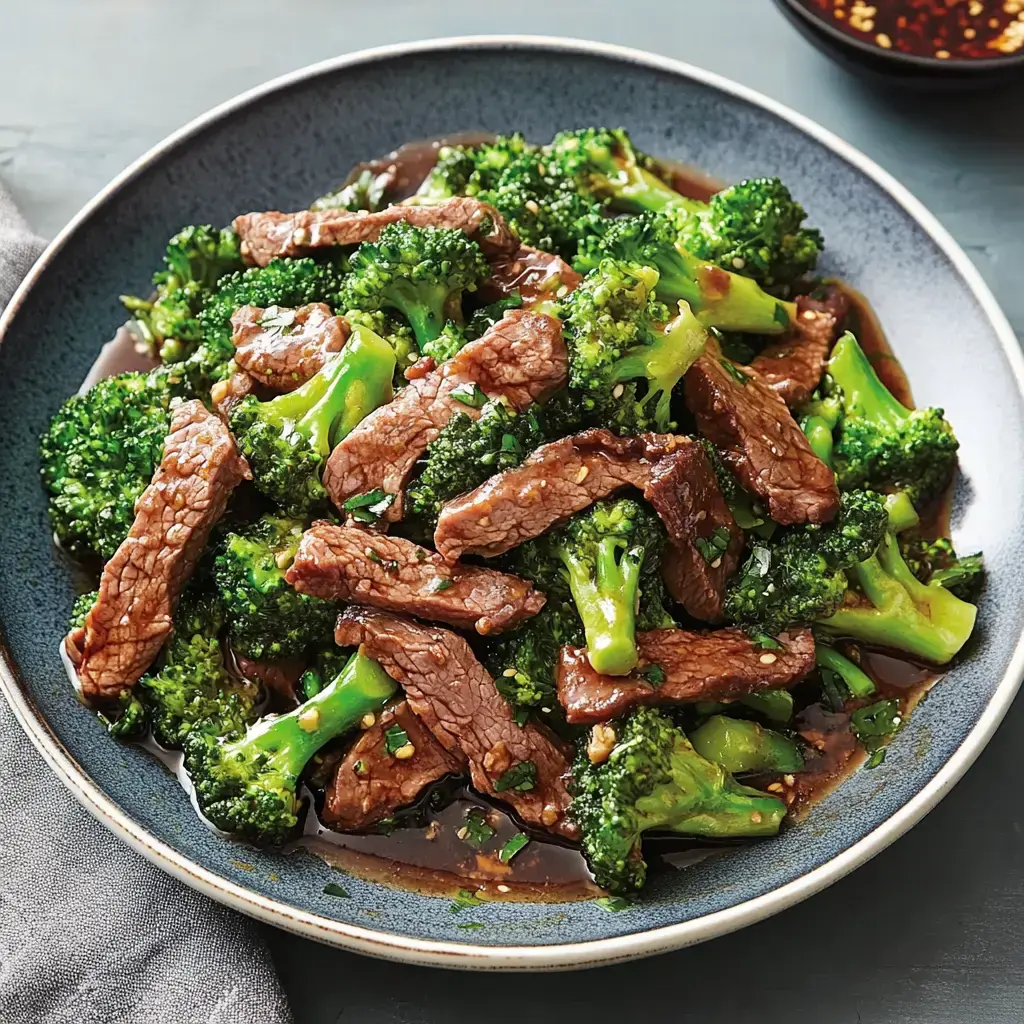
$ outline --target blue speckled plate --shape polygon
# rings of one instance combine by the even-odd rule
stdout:
[[[414,962],[489,969],[578,967],[629,958],[691,944],[756,921],[812,894],[864,862],[920,819],[962,775],[988,740],[1018,688],[1022,667],[1024,533],[1018,519],[1024,496],[1024,365],[1013,333],[977,272],[943,228],[902,187],[867,159],[822,128],[746,89],[677,62],[610,46],[546,39],[472,38],[394,47],[347,56],[288,76],[216,109],[164,142],[105,189],[48,248],[3,318],[0,364],[0,477],[0,613],[6,646],[0,682],[27,734],[80,801],[119,836],[164,869],[218,900],[276,925],[351,949]],[[142,751],[116,745],[72,695],[56,651],[73,595],[69,569],[53,556],[37,472],[36,439],[63,398],[75,391],[102,344],[122,318],[118,293],[142,291],[168,237],[184,222],[225,223],[240,210],[299,208],[337,183],[354,161],[386,152],[404,141],[470,129],[521,130],[539,141],[566,127],[591,123],[626,124],[643,150],[699,166],[726,181],[761,173],[783,175],[829,240],[827,266],[869,295],[922,403],[944,405],[961,438],[964,478],[954,516],[955,541],[967,551],[984,546],[991,573],[972,650],[920,707],[879,770],[858,773],[779,839],[720,855],[678,874],[660,876],[631,910],[610,915],[592,903],[558,905],[490,904],[473,910],[481,929],[466,931],[444,901],[347,878],[351,900],[322,895],[332,872],[312,855],[283,857],[246,849],[217,838],[198,823],[176,782]],[[998,415],[1004,444],[993,450],[988,425]]]

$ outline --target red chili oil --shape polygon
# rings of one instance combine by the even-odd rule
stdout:
[[[952,60],[992,59],[1024,52],[1024,0],[799,0],[802,5],[849,36],[884,49],[915,56]]]

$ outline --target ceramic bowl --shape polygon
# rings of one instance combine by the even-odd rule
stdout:
[[[4,631],[0,683],[26,733],[75,796],[121,839],[187,884],[256,918],[349,949],[410,962],[493,969],[579,968],[669,950],[740,928],[807,897],[866,861],[920,819],[962,775],[988,740],[1018,688],[1022,663],[1024,533],[1017,513],[1024,501],[1024,412],[1022,360],[1011,329],[973,266],[939,223],[883,170],[829,132],[750,90],[669,59],[589,42],[501,37],[441,40],[356,53],[291,74],[217,108],[167,139],[104,189],[50,245],[3,316],[0,352],[0,494],[0,619]],[[964,477],[954,515],[954,540],[967,551],[984,546],[990,571],[973,648],[916,712],[879,769],[858,772],[779,839],[722,853],[687,870],[659,876],[631,910],[610,914],[595,904],[489,904],[473,909],[473,929],[442,900],[348,877],[349,900],[324,895],[324,885],[337,875],[313,855],[262,852],[218,838],[200,824],[173,778],[141,749],[116,745],[72,693],[57,653],[74,592],[71,570],[53,551],[38,474],[37,438],[58,406],[77,386],[122,317],[117,294],[143,291],[170,235],[184,223],[227,223],[239,210],[300,208],[339,182],[353,163],[411,140],[469,129],[512,131],[543,141],[562,128],[593,124],[626,125],[643,150],[696,165],[726,181],[756,174],[782,174],[829,242],[823,271],[840,275],[870,296],[921,402],[944,405],[961,438]],[[988,431],[997,415],[1004,444],[994,450]]]

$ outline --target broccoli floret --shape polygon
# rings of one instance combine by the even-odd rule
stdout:
[[[679,303],[678,315],[670,321],[670,308],[653,297],[660,277],[653,267],[607,259],[586,277],[564,303],[563,320],[570,353],[570,384],[590,401],[594,419],[623,428],[669,430],[673,425],[670,406],[673,389],[704,349],[708,334],[684,302]],[[644,394],[639,396],[636,381],[645,384]]]
[[[833,522],[822,526],[811,525],[790,528],[753,541],[748,558],[727,590],[724,612],[729,619],[752,629],[774,635],[794,625],[811,623],[836,611],[846,594],[848,583],[843,571],[872,554],[885,533],[890,518],[885,503],[879,495],[864,490],[842,493],[839,512]]]
[[[258,687],[229,673],[225,665],[219,635],[224,623],[225,610],[216,596],[191,587],[182,600],[174,618],[174,631],[163,652],[159,669],[141,677],[135,688],[135,695],[156,740],[167,748],[179,748],[192,731],[198,728],[215,737],[243,730],[252,718],[259,695]],[[113,730],[122,737],[137,730],[141,720],[132,721],[130,711],[127,722],[123,713]]]
[[[677,206],[684,198],[654,173],[652,160],[635,149],[625,129],[586,128],[581,130],[560,132],[544,152],[544,161],[550,172],[572,179],[583,194],[608,203],[614,208],[632,212],[657,211]]]
[[[972,600],[976,597],[984,578],[984,563],[981,553],[958,557],[951,540],[943,538],[930,542],[919,538],[906,539],[901,534],[900,545],[904,559],[917,579],[924,583],[938,583],[963,600]]]
[[[899,650],[936,664],[946,664],[956,655],[973,631],[977,610],[974,605],[961,600],[935,580],[926,585],[917,579],[901,555],[897,535],[888,532],[876,552],[847,571],[851,587],[843,604],[830,616],[818,622],[817,627],[832,634]]]
[[[681,244],[698,258],[713,262],[727,270],[735,270],[771,289],[786,289],[797,279],[813,270],[823,246],[822,236],[817,229],[804,227],[805,211],[779,179],[762,177],[743,181],[714,195],[707,204],[687,199],[675,205],[672,214],[679,228]]]
[[[177,362],[187,358],[202,340],[202,329],[197,317],[217,281],[226,274],[242,268],[238,236],[230,229],[216,230],[206,225],[186,227],[169,241],[164,259],[165,268],[154,275],[155,299],[121,295],[121,301],[137,322],[144,338],[164,362]]]
[[[326,494],[320,481],[322,468],[332,448],[370,412],[391,399],[396,354],[384,340],[364,327],[357,326],[340,354],[326,363],[322,369],[299,389],[264,402],[250,395],[233,410],[230,423],[243,453],[249,461],[256,486],[290,515],[303,515],[325,504]]]
[[[59,543],[75,555],[98,555],[104,562],[112,556],[131,528],[136,502],[160,463],[171,418],[172,389],[166,373],[156,371],[149,373],[127,373],[101,380],[85,393],[69,398],[54,416],[40,443],[42,481],[49,495],[50,522]]]
[[[310,209],[315,211],[332,210],[346,210],[351,211],[366,210],[372,212],[382,209],[386,204],[389,175],[375,173],[371,167],[364,166],[356,171],[344,185],[320,197],[311,204]]]
[[[550,598],[541,612],[513,631],[498,637],[487,645],[485,655],[487,665],[493,676],[497,689],[519,713],[525,714],[528,709],[538,708],[547,711],[558,707],[555,674],[561,648],[566,645],[578,646],[584,642],[584,634],[579,618],[571,602]]]
[[[299,593],[286,582],[285,573],[293,561],[307,523],[303,520],[265,516],[242,532],[228,533],[215,562],[214,578],[227,615],[234,650],[254,660],[291,658],[330,640],[338,607],[332,602]]]
[[[867,487],[882,492],[904,491],[916,507],[941,493],[949,483],[956,468],[958,443],[940,408],[906,409],[884,386],[854,336],[847,332],[835,345],[827,366],[827,389],[834,391],[840,413],[831,462],[841,488]],[[836,408],[815,402],[807,411],[827,421]]]
[[[492,142],[484,142],[477,145],[447,145],[440,147],[436,163],[417,191],[416,201],[430,204],[459,195],[475,196],[496,186],[504,170],[526,154],[536,153],[537,147],[529,145],[519,132],[509,136],[499,136]]]
[[[410,327],[397,316],[382,310],[371,312],[360,310],[348,310],[344,315],[351,327],[362,326],[383,338],[395,352],[396,362],[393,378],[393,389],[398,390],[409,383],[404,375],[407,368],[419,359],[421,355]]]
[[[470,340],[464,327],[448,319],[437,338],[423,345],[423,355],[432,357],[436,364],[440,365],[454,357]]]
[[[573,266],[581,273],[587,273],[600,266],[604,259],[655,267],[660,272],[656,288],[656,298],[672,307],[684,300],[703,325],[724,330],[769,334],[780,333],[789,327],[795,311],[791,306],[765,293],[755,281],[709,264],[707,259],[693,255],[680,245],[676,224],[670,215],[650,213],[608,220],[606,229],[585,238]]]
[[[73,604],[68,623],[67,632],[72,632],[77,629],[84,627],[86,617],[95,603],[99,592],[94,590],[77,596]]]
[[[646,624],[673,624],[664,609],[665,600],[660,565],[666,536],[659,517],[646,504],[627,498],[600,501],[569,519],[564,525],[518,547],[509,560],[513,571],[533,582],[556,600],[572,600],[584,626],[589,660],[595,671],[616,675],[628,674],[637,664],[639,659],[635,636],[639,609]]]
[[[297,825],[302,800],[298,790],[299,779],[309,761],[324,744],[354,728],[365,714],[377,711],[398,688],[377,662],[357,652],[332,682],[298,708],[282,716],[266,716],[253,725],[240,737],[223,741],[200,727],[189,734],[185,747],[185,768],[193,786],[199,809],[215,827],[255,842],[279,844],[287,840]]]
[[[403,221],[385,227],[376,242],[363,242],[351,256],[349,262],[350,273],[343,285],[340,297],[342,308],[372,311],[387,307],[399,311],[411,324],[419,349],[438,338],[447,320],[462,322],[462,298],[465,293],[474,291],[489,274],[489,267],[478,244],[458,229],[418,228]]]
[[[612,892],[623,893],[642,888],[647,871],[641,847],[643,833],[654,829],[710,838],[758,837],[776,835],[787,810],[780,799],[737,783],[724,768],[700,756],[668,716],[652,708],[641,706],[624,719],[613,723],[617,741],[608,758],[598,765],[591,762],[582,744],[574,763],[575,796],[569,811],[582,830],[582,849],[597,883]]]
[[[499,399],[485,403],[476,420],[464,413],[456,413],[427,448],[422,461],[422,470],[407,490],[406,507],[412,515],[420,517],[432,528],[443,505],[458,495],[481,484],[492,475],[517,466],[544,440],[533,408],[518,414]]]
[[[755,722],[717,714],[710,717],[689,734],[689,738],[695,751],[707,760],[712,761],[734,774],[746,772],[797,772],[803,768],[803,758],[799,748],[791,739],[776,731],[764,728]]]

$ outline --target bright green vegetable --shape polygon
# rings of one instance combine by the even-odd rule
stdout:
[[[792,740],[780,733],[763,727],[754,722],[721,715],[715,715],[709,718],[688,735],[695,751],[703,757],[720,765],[731,773],[754,772],[797,772],[803,768],[803,758],[799,748]]]

